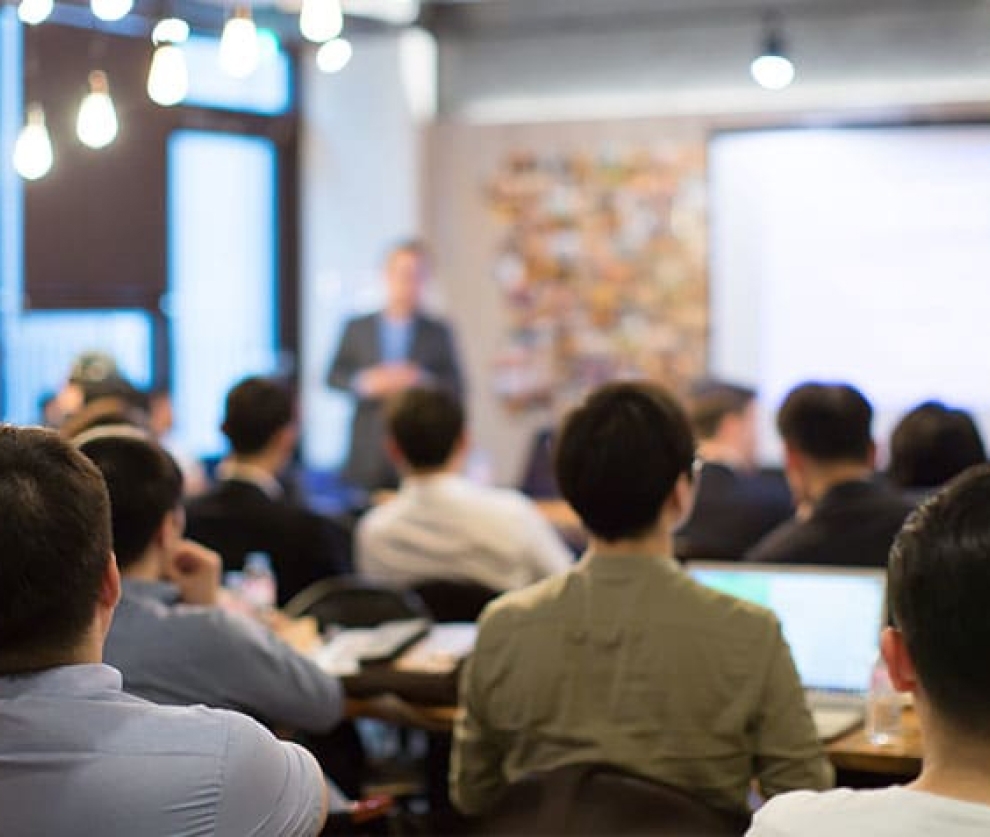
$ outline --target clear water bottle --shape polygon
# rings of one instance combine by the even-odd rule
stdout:
[[[244,564],[243,577],[240,587],[241,598],[254,609],[261,612],[273,609],[277,599],[276,581],[270,556],[264,552],[251,552],[246,555]]]
[[[877,746],[884,746],[896,740],[902,733],[902,703],[901,696],[894,688],[883,658],[879,656],[873,668],[867,701],[866,734],[871,743]]]

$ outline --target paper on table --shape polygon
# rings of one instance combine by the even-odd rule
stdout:
[[[435,625],[431,629],[430,634],[412,647],[396,661],[395,666],[397,670],[435,673],[446,673],[454,670],[459,663],[473,651],[477,635],[477,627],[475,623],[448,623]]]

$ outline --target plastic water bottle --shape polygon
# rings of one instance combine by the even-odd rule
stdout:
[[[902,731],[902,703],[901,698],[892,685],[885,662],[879,657],[873,668],[867,702],[866,733],[871,743],[877,746],[884,746],[897,739]]]
[[[270,556],[264,552],[251,552],[246,555],[244,564],[243,579],[240,588],[241,596],[244,601],[259,612],[273,609],[277,599],[276,582]]]

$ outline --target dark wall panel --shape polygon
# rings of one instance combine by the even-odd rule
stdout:
[[[25,208],[26,240],[25,261],[27,305],[32,308],[107,308],[138,307],[155,311],[166,286],[166,137],[175,120],[174,113],[154,105],[145,94],[145,83],[151,56],[151,41],[110,35],[56,25],[47,25],[26,30],[26,100],[41,102],[45,108],[56,155],[55,168],[47,178],[27,185]],[[96,68],[106,71],[119,120],[118,139],[102,150],[90,150],[75,137],[75,122],[80,102],[88,90],[88,73]]]

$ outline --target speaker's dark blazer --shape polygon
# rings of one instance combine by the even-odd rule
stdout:
[[[353,384],[357,374],[382,362],[379,326],[379,313],[351,320],[346,326],[335,357],[331,363],[327,378],[328,386],[352,393],[356,399],[356,407],[352,421],[350,447],[342,478],[349,483],[368,490],[395,487],[398,479],[384,451],[383,444],[384,430],[381,400],[362,397],[354,392]],[[418,313],[414,320],[408,361],[422,368],[433,383],[446,389],[458,398],[462,398],[462,378],[453,338],[450,329],[445,323]]]
[[[271,557],[278,587],[278,604],[283,606],[293,595],[318,579],[347,572],[350,565],[350,533],[342,524],[283,498],[271,498],[256,483],[230,478],[220,482],[207,493],[188,502],[186,531],[189,537],[221,553],[224,571],[243,569],[245,554],[255,551],[266,552]]]

